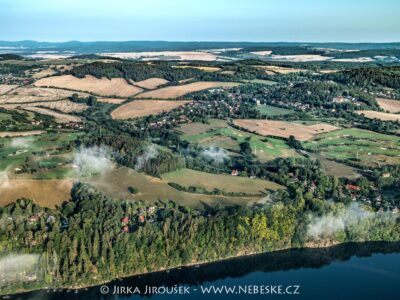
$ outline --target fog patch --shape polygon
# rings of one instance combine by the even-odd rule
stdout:
[[[33,142],[34,142],[34,138],[32,137],[21,137],[17,138],[13,138],[11,141],[10,145],[11,147],[20,148],[26,148],[30,147]]]
[[[39,255],[35,254],[12,254],[0,258],[0,275],[6,282],[12,280],[21,280],[26,281],[29,275],[36,274],[38,262],[39,262]]]
[[[11,187],[11,186],[9,178],[9,172],[7,168],[6,170],[4,170],[0,171],[0,188],[5,189]]]
[[[113,164],[111,160],[111,156],[107,148],[103,147],[93,146],[95,147],[82,148],[76,153],[74,158],[73,165],[77,170],[79,177],[83,177],[98,174],[102,174],[109,171],[113,168]]]
[[[158,156],[159,152],[157,149],[158,148],[154,145],[150,145],[146,147],[146,148],[143,152],[143,154],[138,156],[136,160],[136,163],[134,168],[138,171],[143,169],[145,165],[149,160]]]
[[[207,157],[215,161],[216,162],[220,163],[224,162],[224,160],[229,158],[229,157],[226,150],[216,147],[212,147],[208,148],[202,152],[202,155]]]
[[[307,233],[309,237],[316,239],[321,238],[328,236],[332,236],[336,233],[344,230],[349,227],[354,226],[367,219],[374,217],[374,213],[370,211],[356,203],[352,203],[352,204],[342,209],[336,214],[330,213],[324,216],[317,217],[313,215],[309,215],[310,222]]]

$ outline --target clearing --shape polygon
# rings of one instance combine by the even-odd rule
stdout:
[[[126,119],[142,117],[151,115],[155,115],[159,114],[163,112],[167,112],[172,110],[183,105],[190,103],[192,101],[186,101],[184,100],[180,101],[176,100],[172,101],[164,100],[135,100],[117,108],[111,112],[112,119]]]
[[[173,99],[184,96],[186,94],[203,90],[215,88],[227,88],[234,87],[239,85],[239,83],[227,82],[193,82],[195,83],[183,84],[185,85],[171,86],[152,91],[142,93],[136,96],[136,98],[144,98],[165,99]]]
[[[312,139],[315,135],[327,132],[338,130],[339,128],[330,124],[320,123],[308,126],[291,122],[280,121],[264,120],[242,119],[238,119],[233,122],[237,125],[248,130],[264,136],[276,136],[280,137],[287,138],[292,135],[299,141],[304,141]]]
[[[83,78],[78,78],[71,75],[64,75],[60,76],[56,76],[44,78],[40,79],[34,83],[35,86],[44,87],[54,87],[67,89],[88,92],[98,95],[103,96],[107,96],[128,97],[133,96],[143,91],[141,88],[132,85],[128,83],[125,79],[121,78],[114,78],[110,79],[104,78],[99,79],[95,77],[88,75]]]

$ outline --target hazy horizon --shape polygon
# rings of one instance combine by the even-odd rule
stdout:
[[[400,2],[395,0],[368,1],[356,0],[350,1],[340,0],[328,3],[315,0],[306,0],[302,1],[288,0],[219,1],[205,0],[200,1],[170,0],[127,1],[121,0],[110,1],[106,0],[61,0],[57,1],[45,0],[1,0],[0,19],[0,41],[16,41],[29,40],[54,42],[77,41],[182,41],[270,42],[279,41],[313,43],[333,42],[362,43],[369,42],[373,43],[392,42],[400,40],[398,29],[400,25]]]

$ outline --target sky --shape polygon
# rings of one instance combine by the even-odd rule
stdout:
[[[0,0],[0,40],[31,40],[56,42],[73,40],[88,41],[164,40],[168,41],[255,41],[340,42],[400,42],[400,0],[218,0],[6,0]]]

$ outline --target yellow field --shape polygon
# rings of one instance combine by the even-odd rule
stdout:
[[[56,71],[52,70],[54,69],[49,68],[42,70],[33,74],[31,78],[38,79],[48,76],[56,74]]]
[[[188,68],[197,69],[202,71],[211,72],[215,72],[221,70],[221,68],[217,67],[201,66],[187,66],[183,65],[181,66],[173,66],[173,68]]]
[[[142,93],[136,96],[136,98],[144,98],[165,99],[174,99],[185,95],[189,93],[207,89],[218,88],[227,88],[236,86],[240,85],[238,83],[228,82],[196,82],[182,85],[174,86],[167,87],[152,91]]]
[[[160,78],[150,78],[148,79],[136,82],[132,80],[129,81],[134,85],[138,86],[142,88],[149,89],[154,89],[169,82],[170,81]]]
[[[280,137],[287,138],[292,135],[299,141],[304,141],[308,140],[312,138],[316,135],[322,133],[333,131],[340,128],[328,124],[322,123],[308,126],[296,123],[287,122],[281,121],[261,120],[243,119],[239,119],[234,121],[236,125],[261,135],[268,136],[276,136]]]
[[[400,111],[400,100],[388,99],[380,98],[376,98],[376,100],[381,108],[391,113],[399,113]]]
[[[170,111],[178,107],[186,104],[192,101],[177,101],[155,100],[136,100],[131,102],[130,102],[119,107],[112,111],[111,115],[113,119],[125,119],[141,117],[152,115],[161,114],[159,113]]]
[[[56,76],[44,78],[40,79],[34,83],[35,86],[44,87],[53,87],[69,89],[73,90],[89,92],[97,95],[104,96],[109,96],[128,97],[133,96],[141,92],[143,90],[140,88],[132,85],[128,83],[125,79],[121,78],[112,78],[111,80],[106,78],[99,79],[92,76],[85,76],[85,78],[78,78],[71,75],[65,75],[61,76]]]
[[[396,114],[388,113],[373,111],[365,110],[361,110],[363,111],[357,111],[356,113],[360,115],[364,115],[366,118],[383,120],[384,121],[399,121],[400,119],[400,114]]]
[[[52,208],[70,199],[70,192],[73,184],[73,180],[37,180],[15,179],[0,180],[0,205],[3,206],[13,202],[20,198],[26,198],[31,199],[41,206]]]

